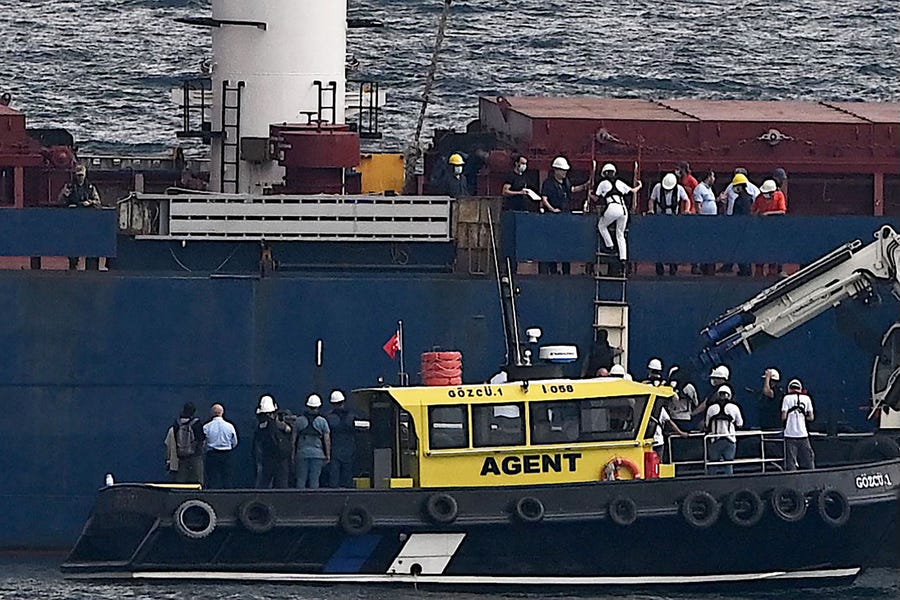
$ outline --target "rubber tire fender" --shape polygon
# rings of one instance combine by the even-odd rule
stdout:
[[[514,506],[514,512],[516,517],[521,521],[525,523],[537,523],[543,520],[545,513],[545,508],[542,502],[538,498],[531,496],[526,496],[519,499]]]
[[[851,509],[849,502],[845,494],[839,490],[834,488],[825,488],[818,493],[816,497],[816,502],[817,512],[824,522],[831,526],[836,528],[845,525],[848,521],[850,517]],[[836,506],[839,510],[838,515],[832,514],[831,509]]]
[[[456,500],[452,495],[445,493],[437,493],[429,496],[424,505],[424,510],[428,519],[437,524],[449,524],[454,522],[458,515],[458,504]]]
[[[806,497],[797,489],[788,487],[780,487],[773,490],[770,497],[770,502],[774,513],[782,520],[788,522],[796,522],[802,520],[807,513]],[[787,509],[783,506],[785,501],[790,502]]]
[[[339,518],[338,523],[342,530],[349,535],[354,536],[359,536],[364,535],[370,532],[374,524],[374,520],[370,512],[366,507],[359,505],[345,505],[341,511]]]
[[[275,509],[270,505],[259,500],[248,500],[240,505],[237,512],[238,520],[244,528],[253,533],[262,534],[269,532],[275,527],[277,520]],[[262,519],[257,518],[261,513]]]
[[[725,501],[724,508],[729,519],[735,524],[742,527],[751,527],[757,525],[764,516],[765,509],[765,505],[759,494],[751,489],[743,488],[736,491],[728,495]],[[749,512],[745,512],[744,505],[748,508]]]
[[[211,505],[199,499],[191,499],[181,503],[176,509],[173,514],[174,527],[181,535],[190,539],[202,539],[207,537],[216,529],[217,519],[215,511]],[[189,527],[184,520],[186,512],[194,508],[198,508],[202,510],[206,513],[208,521],[207,525],[201,530],[195,530]]]
[[[637,506],[634,500],[626,496],[617,496],[611,500],[608,506],[608,512],[610,520],[617,525],[624,527],[631,525],[637,520]]]
[[[721,506],[714,496],[705,490],[694,490],[688,494],[682,502],[681,511],[682,515],[689,525],[696,528],[701,529],[709,528],[718,521],[721,511]],[[702,514],[696,514],[702,510]]]

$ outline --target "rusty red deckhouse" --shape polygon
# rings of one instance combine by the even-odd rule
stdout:
[[[531,167],[545,172],[555,155],[565,155],[572,164],[574,173],[591,171],[592,161],[616,163],[624,174],[632,172],[635,161],[640,164],[640,177],[647,183],[684,160],[697,169],[712,169],[729,175],[735,167],[743,167],[758,179],[770,175],[774,167],[783,167],[790,175],[792,214],[851,214],[900,215],[900,103],[850,102],[675,100],[618,99],[595,97],[482,97],[478,105],[481,130],[495,134],[509,150],[523,153],[531,159]]]

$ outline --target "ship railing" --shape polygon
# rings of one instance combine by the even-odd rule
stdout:
[[[689,433],[686,438],[703,443],[702,458],[693,458],[699,455],[696,444],[691,444],[686,448],[681,448],[687,456],[682,459],[678,456],[678,440],[684,440],[685,438],[670,436],[667,441],[668,460],[675,466],[676,473],[697,474],[702,470],[702,474],[708,474],[710,467],[731,465],[739,470],[766,472],[772,470],[783,471],[784,442],[781,430],[745,430],[732,433],[717,434],[700,432]],[[710,444],[719,438],[735,436],[738,442],[738,453],[735,459],[728,461],[712,461],[709,457]],[[756,448],[759,452],[747,452],[748,447]],[[781,451],[773,453],[773,445]]]

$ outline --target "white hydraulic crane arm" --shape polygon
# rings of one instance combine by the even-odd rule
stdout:
[[[720,363],[725,353],[740,345],[750,352],[752,340],[761,334],[773,337],[780,337],[824,312],[839,305],[844,300],[871,293],[874,283],[879,282],[892,284],[896,293],[900,292],[897,269],[900,262],[900,236],[890,226],[883,226],[875,235],[875,240],[865,246],[858,239],[838,248],[792,275],[764,290],[752,299],[726,312],[701,332],[707,342],[702,354],[703,359],[712,363]]]

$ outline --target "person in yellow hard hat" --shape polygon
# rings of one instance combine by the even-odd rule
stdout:
[[[746,170],[738,167],[734,172],[733,179],[720,195],[719,200],[726,203],[726,215],[750,215],[753,202],[758,193],[758,188],[748,179]],[[748,263],[738,265],[738,276],[751,276],[753,267]],[[733,269],[733,263],[725,263],[717,271],[731,273]]]
[[[452,153],[448,159],[449,171],[448,175],[443,185],[443,192],[456,198],[471,195],[468,187],[468,183],[464,175],[465,160],[460,153]]]

